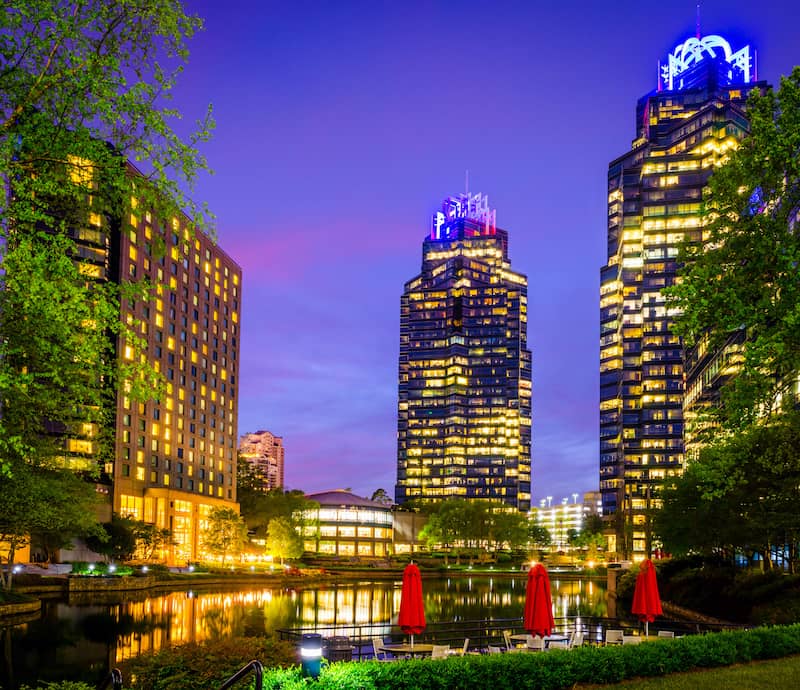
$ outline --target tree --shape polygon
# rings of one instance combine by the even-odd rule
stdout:
[[[78,536],[89,534],[103,534],[95,517],[98,495],[94,486],[73,473],[62,469],[19,462],[15,462],[8,473],[0,476],[0,495],[2,503],[0,510],[0,563],[5,562],[7,569],[0,568],[0,584],[7,590],[11,589],[16,551],[30,543],[31,535],[43,535],[52,543],[57,543],[58,547],[65,546]]]
[[[0,200],[0,385],[0,472],[8,473],[17,460],[40,463],[65,455],[57,440],[79,427],[90,453],[102,460],[102,434],[110,415],[113,387],[125,386],[125,394],[137,399],[153,395],[157,378],[138,356],[144,343],[119,317],[119,299],[148,295],[148,287],[117,286],[105,281],[103,262],[87,259],[86,244],[102,246],[136,208],[133,199],[163,224],[184,208],[197,226],[207,227],[209,216],[183,194],[206,164],[194,147],[210,135],[210,114],[185,143],[171,126],[180,113],[164,104],[187,55],[185,43],[201,25],[199,18],[186,16],[178,0],[82,0],[9,0],[0,16],[0,170],[5,185]],[[113,337],[123,338],[135,355],[117,365]],[[135,183],[125,160],[136,161],[147,170]]]
[[[766,413],[778,411],[780,399],[786,400],[800,367],[800,281],[798,277],[800,247],[800,67],[795,67],[790,76],[782,78],[779,91],[752,92],[747,104],[751,133],[711,177],[706,201],[707,209],[703,243],[687,243],[682,246],[680,280],[667,291],[672,307],[679,309],[674,329],[690,347],[705,339],[713,350],[739,331],[743,336],[743,361],[740,373],[723,388],[721,422],[730,429],[742,429]]]
[[[381,505],[390,506],[394,504],[394,501],[391,497],[383,488],[380,488],[373,492],[370,500],[383,504]]]
[[[290,520],[284,517],[278,517],[269,522],[266,544],[266,548],[267,552],[278,558],[282,566],[285,559],[296,559],[302,556],[304,549],[303,540]]]
[[[208,515],[206,527],[202,534],[202,542],[204,549],[215,555],[220,555],[223,567],[228,555],[240,554],[247,540],[247,527],[244,521],[233,509],[219,506],[211,509]]]
[[[136,536],[136,521],[126,516],[113,514],[110,522],[101,524],[104,534],[89,537],[86,541],[89,548],[96,553],[106,556],[108,560],[121,562],[132,559],[137,547]]]
[[[772,553],[775,547],[788,547],[790,569],[795,572],[798,562],[797,545],[800,540],[800,525],[797,520],[797,506],[800,501],[800,458],[797,453],[800,442],[800,411],[794,410],[732,435],[702,449],[699,456],[664,494],[664,507],[656,519],[656,529],[668,550],[677,554],[696,553],[721,555],[732,559],[735,553],[759,554],[766,568],[772,567]]]
[[[304,514],[319,504],[306,498],[302,490],[291,490],[287,491],[277,488],[266,492],[260,489],[256,474],[251,463],[239,455],[237,462],[237,498],[240,504],[241,514],[250,530],[258,536],[266,536],[271,519],[284,516],[296,527],[302,527],[304,523]]]
[[[168,547],[172,544],[172,532],[167,528],[161,528],[154,524],[146,523],[135,519],[132,524],[136,547],[136,555],[146,560],[152,560],[157,552]]]

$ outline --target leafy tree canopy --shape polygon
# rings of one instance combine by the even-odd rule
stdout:
[[[16,462],[12,471],[0,477],[0,563],[5,563],[9,568],[0,567],[0,583],[7,589],[11,588],[16,551],[30,543],[31,534],[47,538],[50,543],[56,543],[58,547],[65,546],[75,537],[90,534],[103,536],[95,516],[98,497],[95,486],[74,473],[53,467]]]
[[[731,428],[743,428],[767,410],[774,410],[800,370],[800,234],[797,227],[800,208],[800,67],[795,67],[791,75],[781,79],[780,89],[751,94],[747,107],[751,133],[710,178],[703,243],[683,245],[680,258],[685,262],[679,283],[667,290],[672,306],[679,309],[674,329],[690,347],[705,338],[712,349],[724,344],[733,333],[744,331],[743,367],[740,375],[734,377],[723,392],[722,421]]]
[[[206,528],[202,534],[202,544],[207,551],[220,557],[223,565],[229,555],[237,555],[241,553],[247,540],[247,528],[243,519],[233,509],[218,506],[211,509],[208,515]]]
[[[0,196],[0,388],[0,472],[8,472],[16,460],[40,462],[60,456],[52,433],[73,432],[76,419],[91,426],[81,429],[96,446],[89,453],[102,457],[102,433],[108,426],[111,390],[121,381],[133,399],[154,395],[158,378],[139,359],[143,343],[119,317],[119,299],[144,299],[149,286],[119,286],[104,282],[104,261],[90,255],[89,244],[104,250],[109,237],[132,213],[153,212],[153,222],[164,228],[183,209],[197,226],[206,226],[211,217],[183,194],[207,163],[194,147],[210,135],[210,114],[185,142],[172,126],[180,116],[166,101],[187,56],[186,41],[202,26],[199,19],[185,15],[179,0],[81,0],[9,0],[0,14],[0,167],[5,193]],[[118,365],[113,344],[113,335],[124,336],[134,355]],[[125,160],[137,161],[145,175],[134,182]]]
[[[699,456],[663,495],[663,509],[656,515],[654,527],[668,551],[677,554],[697,553],[722,555],[730,558],[737,552],[761,554],[764,562],[770,565],[770,549],[776,545],[788,545],[790,552],[790,568],[796,571],[798,558],[796,548],[800,535],[797,507],[800,503],[800,457],[796,451],[800,446],[800,411],[791,411],[762,424],[754,425],[701,450]]]

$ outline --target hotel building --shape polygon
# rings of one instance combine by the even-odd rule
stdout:
[[[265,491],[282,488],[284,483],[284,450],[282,437],[276,436],[265,430],[255,432],[242,435],[239,441],[239,454],[254,468],[260,490]]]
[[[531,353],[527,346],[527,277],[511,269],[506,231],[496,227],[496,215],[484,195],[469,193],[447,198],[433,217],[430,234],[424,240],[421,274],[407,282],[401,298],[398,423],[398,447],[396,501],[401,504],[409,500],[430,501],[455,498],[499,500],[523,512],[530,509],[531,473]]]
[[[153,286],[151,299],[121,299],[121,319],[134,329],[141,343],[117,341],[117,355],[124,363],[142,357],[165,379],[161,397],[139,403],[127,394],[130,389],[124,383],[116,398],[113,455],[105,464],[105,473],[111,480],[112,511],[171,530],[173,543],[162,556],[169,563],[184,563],[202,556],[201,536],[207,514],[215,505],[237,509],[236,490],[237,389],[241,302],[241,268],[205,234],[193,230],[189,219],[180,214],[163,220],[141,205],[136,193],[137,171],[130,165],[133,192],[128,210],[115,219],[90,213],[86,226],[75,230],[84,275],[117,282],[148,280]],[[90,460],[96,449],[90,428],[87,438],[65,440],[71,464],[78,467]]]
[[[748,132],[745,104],[749,91],[765,84],[757,82],[749,46],[734,50],[721,36],[694,37],[677,46],[660,70],[657,89],[639,99],[636,112],[636,136],[629,151],[610,163],[608,171],[608,213],[607,264],[600,270],[600,485],[604,513],[614,530],[608,549],[622,558],[640,558],[652,552],[649,522],[651,511],[659,507],[658,488],[666,479],[681,474],[684,466],[684,360],[680,339],[671,332],[672,319],[661,290],[675,282],[679,243],[702,240],[702,194],[711,173]]]

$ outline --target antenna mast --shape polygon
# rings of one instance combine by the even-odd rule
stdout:
[[[696,37],[698,40],[701,38],[700,19],[700,3],[698,0],[696,8]]]

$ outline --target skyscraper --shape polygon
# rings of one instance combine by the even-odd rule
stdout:
[[[264,491],[282,488],[284,483],[284,449],[281,437],[277,436],[266,430],[259,431],[242,435],[239,441],[239,453],[253,468],[259,483],[259,488]]]
[[[406,283],[401,302],[399,373],[397,502],[439,500],[453,497],[495,499],[526,512],[530,507],[531,481],[531,353],[527,346],[527,277],[510,269],[507,232],[496,227],[496,215],[484,195],[467,193],[445,199],[441,209],[433,215],[431,231],[424,241],[421,274]]]
[[[608,229],[607,262],[600,272],[600,483],[604,516],[614,516],[615,538],[609,549],[624,558],[651,552],[650,515],[659,505],[658,488],[666,478],[680,474],[684,466],[684,360],[680,339],[671,332],[672,319],[661,291],[675,281],[678,247],[683,238],[699,242],[702,234],[702,194],[711,173],[748,132],[745,102],[750,89],[759,88],[749,45],[735,51],[722,36],[696,36],[678,45],[659,70],[658,88],[640,99],[636,111],[636,135],[631,150],[610,163],[608,173]]]

